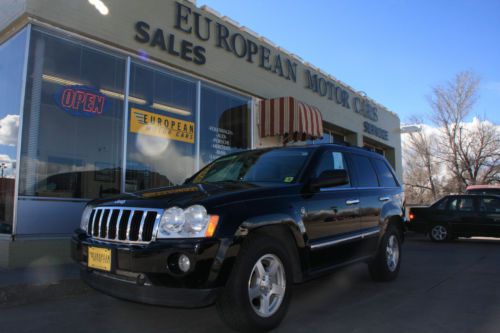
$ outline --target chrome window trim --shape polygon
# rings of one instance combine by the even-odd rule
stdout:
[[[394,187],[338,187],[340,188],[334,187],[324,188],[320,188],[320,192],[336,191],[355,190],[385,190],[390,189],[392,190],[397,189],[401,189],[401,187],[396,187],[398,186]]]
[[[310,245],[311,250],[315,250],[320,249],[325,247],[329,247],[335,245],[349,241],[359,239],[363,239],[367,237],[372,236],[376,234],[379,234],[381,229],[377,227],[377,230],[367,231],[366,231],[352,235],[351,235],[341,238],[331,240]]]

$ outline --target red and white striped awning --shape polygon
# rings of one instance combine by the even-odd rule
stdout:
[[[292,97],[282,97],[260,101],[260,137],[277,136],[283,136],[285,141],[297,141],[311,139],[315,139],[323,136],[323,128],[321,112],[318,108],[299,101]]]

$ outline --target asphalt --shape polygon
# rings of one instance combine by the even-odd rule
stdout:
[[[411,236],[404,245],[403,262],[398,280],[390,283],[371,282],[365,265],[361,264],[350,267],[327,276],[295,287],[291,306],[287,316],[277,332],[431,332],[500,332],[500,239],[472,239],[443,244],[435,244],[420,236]],[[82,286],[82,292],[56,297],[49,297],[0,307],[0,332],[134,332],[224,332],[229,331],[218,318],[215,307],[192,310],[175,309],[151,306],[119,300],[99,293]],[[75,284],[80,283],[74,279],[62,279]]]

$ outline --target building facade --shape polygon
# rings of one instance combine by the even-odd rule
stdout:
[[[206,7],[199,8],[190,1],[160,1],[1,0],[0,5],[0,218],[0,267],[57,263],[66,261],[68,236],[79,225],[81,211],[89,199],[182,183],[188,176],[219,156],[240,150],[286,144],[304,144],[322,142],[342,142],[371,149],[385,155],[401,178],[400,120],[396,115],[371,99],[250,30]]]

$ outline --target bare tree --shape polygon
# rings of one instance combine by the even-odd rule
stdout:
[[[415,203],[422,203],[436,200],[438,196],[437,181],[437,175],[439,172],[439,164],[435,157],[437,148],[436,145],[436,136],[428,131],[426,131],[426,127],[422,124],[422,120],[414,117],[411,122],[416,124],[420,124],[420,131],[408,133],[405,142],[405,186],[407,190],[407,198],[411,199]]]
[[[448,167],[453,176],[451,183],[455,187],[453,191],[462,192],[468,184],[489,183],[498,179],[500,149],[498,129],[492,124],[482,121],[476,127],[469,128],[465,126],[465,120],[469,116],[478,97],[477,91],[480,80],[475,74],[466,71],[458,74],[450,81],[445,84],[434,87],[429,100],[432,110],[432,120],[443,132],[437,155]]]

